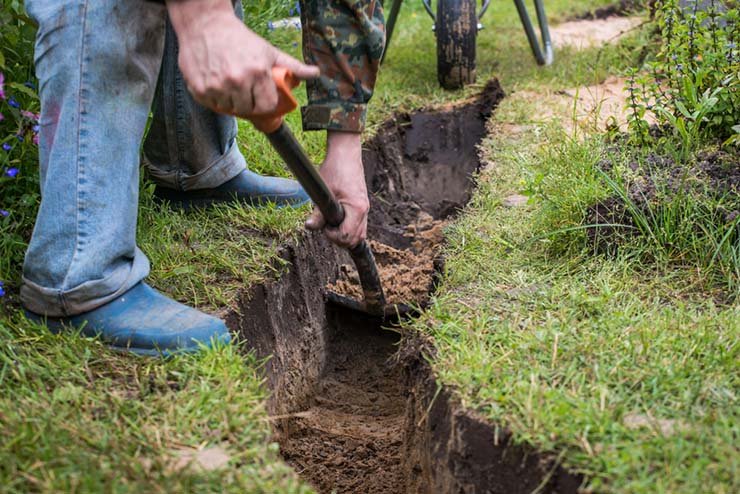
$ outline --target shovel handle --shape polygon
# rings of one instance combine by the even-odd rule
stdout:
[[[343,208],[321,177],[288,126],[283,123],[283,116],[298,107],[296,100],[291,91],[301,82],[287,69],[275,67],[272,72],[278,93],[278,102],[275,113],[250,118],[256,128],[264,133],[322,214],[329,226],[337,227],[343,222],[345,213]],[[358,271],[365,298],[365,311],[382,316],[386,303],[373,254],[367,242],[363,240],[349,251]]]
[[[283,121],[283,116],[298,108],[298,103],[291,91],[300,84],[300,80],[288,69],[281,67],[272,67],[272,77],[277,89],[278,99],[276,108],[273,113],[253,116],[250,119],[257,129],[266,134],[274,132],[279,128]]]
[[[338,227],[344,220],[344,210],[332,192],[325,183],[288,126],[283,124],[283,116],[295,109],[298,104],[291,90],[299,85],[300,81],[287,69],[280,67],[273,67],[272,74],[278,93],[278,103],[274,112],[267,115],[252,116],[251,120],[257,129],[264,133],[322,214],[329,226]]]

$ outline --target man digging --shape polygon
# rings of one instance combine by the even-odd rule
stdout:
[[[244,26],[240,1],[235,7],[230,0],[166,0],[166,5],[144,0],[26,0],[27,13],[38,23],[35,58],[41,101],[40,140],[41,206],[24,265],[21,299],[30,319],[47,323],[52,330],[83,326],[83,334],[95,335],[114,348],[146,355],[172,354],[231,340],[224,322],[167,298],[142,281],[149,273],[149,261],[135,245],[140,160],[156,184],[155,196],[181,208],[236,201],[257,205],[272,202],[288,208],[306,204],[308,197],[295,181],[251,173],[236,143],[237,125],[234,115],[244,118],[272,113],[278,98],[270,69],[283,66],[308,83],[309,104],[302,109],[304,129],[327,131],[327,153],[320,173],[344,207],[347,216],[339,228],[325,228],[326,235],[339,246],[352,246],[364,239],[369,205],[362,166],[360,136],[385,42],[381,3],[374,0],[306,0],[301,3],[305,65],[282,52]],[[305,225],[314,231],[324,227],[322,216],[315,210]],[[140,159],[140,147],[151,108],[153,116]]]

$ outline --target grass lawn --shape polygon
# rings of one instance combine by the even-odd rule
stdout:
[[[435,338],[439,351],[434,367],[443,383],[454,386],[463,402],[513,430],[517,439],[560,456],[566,465],[590,474],[595,490],[619,492],[737,492],[737,365],[738,307],[714,302],[700,274],[674,264],[644,264],[639,256],[598,257],[584,247],[580,235],[541,236],[571,223],[555,221],[607,192],[593,170],[604,146],[596,137],[575,141],[539,119],[536,101],[504,101],[483,152],[492,165],[480,176],[480,188],[465,214],[449,229],[449,270],[433,308],[414,326]],[[110,353],[97,342],[68,335],[55,336],[24,321],[12,301],[21,270],[18,264],[0,265],[9,293],[0,314],[0,491],[146,491],[306,492],[310,490],[282,463],[270,439],[259,362],[238,348],[229,347],[159,362]],[[457,93],[438,89],[432,23],[416,2],[404,5],[371,108],[370,131],[394,111],[455,100],[476,91],[491,76],[499,76],[506,91],[548,92],[597,83],[631,65],[645,36],[641,30],[621,44],[600,50],[558,50],[553,67],[536,67],[512,4],[493,1],[479,39],[478,84]],[[239,291],[271,275],[277,246],[297,234],[308,211],[227,207],[186,215],[152,203],[152,185],[143,181],[138,242],[152,262],[151,284],[182,301],[216,313],[232,307]],[[299,32],[266,29],[266,20],[286,16],[287,6],[253,1],[248,22],[285,50],[298,56]],[[240,145],[254,170],[287,176],[287,172],[262,136],[245,123],[240,129]],[[610,2],[598,0],[547,1],[552,21]],[[287,119],[316,162],[323,154],[323,133],[301,133],[297,111]],[[210,452],[229,459],[225,469],[183,468],[183,462]],[[525,208],[502,208],[502,197],[522,190],[532,196]],[[500,129],[503,122],[527,128],[517,136]]]
[[[564,252],[557,244],[568,232],[546,235],[561,229],[571,209],[606,190],[593,170],[604,148],[598,139],[574,142],[557,129],[534,125],[516,138],[494,132],[484,151],[492,166],[481,175],[479,192],[462,217],[448,230],[448,270],[444,285],[430,311],[415,326],[433,337],[438,350],[434,367],[443,382],[454,387],[465,405],[477,409],[494,422],[512,429],[515,439],[554,453],[567,467],[586,473],[595,492],[651,493],[656,492],[736,492],[738,487],[738,337],[740,333],[740,310],[736,303],[716,303],[696,270],[669,265],[646,264],[629,249],[615,256],[594,255],[583,238]],[[531,193],[527,207],[505,208],[501,201],[512,193]],[[501,123],[513,116],[505,101],[495,119]]]

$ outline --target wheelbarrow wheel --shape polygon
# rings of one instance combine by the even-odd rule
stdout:
[[[444,89],[457,89],[476,81],[476,66],[475,61],[476,53],[477,17],[475,0],[437,0],[437,9],[435,29],[437,44],[437,68],[439,82]]]

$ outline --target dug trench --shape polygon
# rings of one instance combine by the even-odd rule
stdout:
[[[239,309],[226,318],[232,329],[244,338],[251,350],[268,359],[264,368],[270,392],[268,411],[283,458],[321,493],[485,493],[576,492],[582,479],[563,470],[550,456],[513,443],[507,429],[494,426],[460,405],[451,392],[438,385],[427,359],[434,351],[423,338],[384,327],[379,321],[327,305],[325,295],[328,288],[359,295],[349,257],[319,235],[307,233],[279,253],[289,266],[276,281],[256,286],[242,296]],[[372,239],[387,296],[392,302],[411,302],[422,308],[427,303],[441,265],[437,256],[442,240],[442,226],[468,202],[474,189],[474,175],[481,165],[477,147],[486,132],[486,122],[504,93],[494,79],[474,98],[453,106],[401,114],[387,121],[366,145],[363,157],[371,200],[368,237]]]

